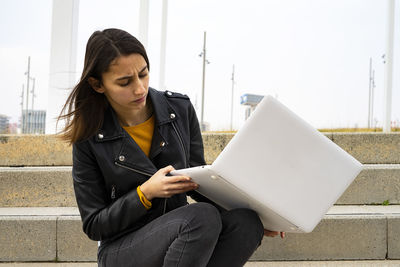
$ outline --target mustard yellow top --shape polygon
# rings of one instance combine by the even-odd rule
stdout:
[[[123,126],[123,127],[135,141],[142,150],[146,155],[147,156],[149,156],[152,138],[153,136],[154,127],[155,119],[153,114],[148,120],[140,124],[133,126]]]
[[[123,126],[123,127],[135,141],[145,154],[149,156],[151,145],[155,121],[153,114],[148,120],[140,124],[133,126]],[[147,210],[151,208],[152,204],[144,195],[140,189],[140,186],[137,186],[137,191],[139,198],[141,202]]]

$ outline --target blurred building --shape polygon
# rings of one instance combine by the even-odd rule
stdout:
[[[8,130],[9,126],[9,118],[11,118],[5,115],[0,114],[0,134],[5,134],[10,132]]]
[[[26,134],[44,134],[45,132],[46,118],[46,111],[44,110],[29,110],[29,108],[27,113],[25,109],[23,112],[21,123],[21,133]]]
[[[15,123],[10,123],[8,129],[8,133],[11,134],[17,134],[18,132],[18,123],[14,122]]]

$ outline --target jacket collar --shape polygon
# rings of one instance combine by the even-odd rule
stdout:
[[[153,106],[153,110],[155,117],[155,127],[168,123],[177,119],[177,115],[173,108],[169,104],[166,99],[163,93],[154,89],[150,87],[149,90],[147,100],[148,101],[150,100]],[[104,118],[103,124],[94,139],[98,142],[100,142],[112,140],[126,136],[126,132],[119,123],[116,113],[109,104],[105,113]]]
[[[176,113],[169,103],[167,102],[166,97],[163,92],[158,91],[152,88],[149,88],[149,94],[148,94],[151,102],[153,106],[153,110],[155,115],[156,120],[155,122],[157,126],[167,123],[168,123],[176,119]]]

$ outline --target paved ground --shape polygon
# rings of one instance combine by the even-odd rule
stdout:
[[[250,262],[245,265],[245,267],[304,267],[361,267],[400,267],[400,260],[393,261],[395,260],[388,261],[383,260],[381,261],[300,261],[292,262],[294,261],[282,262]]]
[[[294,261],[280,262],[248,262],[245,267],[304,267],[337,267],[335,266],[344,267],[351,267],[355,266],[360,267],[400,267],[400,260],[381,260],[379,261],[300,261],[292,262]],[[97,263],[43,263],[40,262],[36,263],[0,263],[0,267],[97,267]]]

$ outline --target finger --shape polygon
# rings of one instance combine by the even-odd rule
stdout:
[[[159,170],[161,173],[166,174],[167,174],[172,171],[175,170],[173,166],[171,165],[169,165]]]
[[[286,236],[285,232],[280,232],[280,235],[282,239],[285,238],[285,234]]]
[[[163,196],[161,197],[166,197],[168,198],[174,195],[184,193],[188,191],[190,191],[196,188],[197,187],[191,186],[187,186],[183,187],[177,188],[165,190],[162,191]]]
[[[264,234],[265,236],[274,237],[279,234],[277,231],[270,231],[266,229],[264,229]]]
[[[182,189],[170,191],[168,191],[168,195],[170,195],[170,196],[183,193],[193,190],[193,188],[185,188],[187,189]]]
[[[166,176],[165,179],[166,182],[170,183],[174,183],[187,182],[191,181],[191,178],[187,176]]]
[[[165,188],[166,191],[183,190],[187,191],[192,190],[198,187],[199,186],[195,183],[191,182],[182,182],[178,183],[175,183],[167,185]]]

